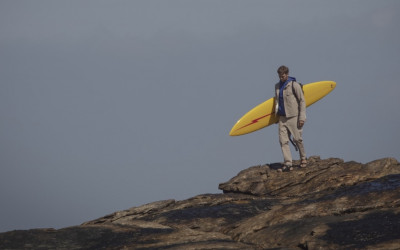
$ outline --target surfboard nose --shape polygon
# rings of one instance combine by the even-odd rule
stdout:
[[[331,83],[331,87],[333,90],[336,86],[336,82],[332,81]]]
[[[230,136],[234,136],[238,135],[237,131],[238,127],[237,128],[236,123],[232,128],[229,134]]]

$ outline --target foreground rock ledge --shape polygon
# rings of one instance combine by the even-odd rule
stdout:
[[[295,171],[280,173],[276,170],[281,164],[273,164],[251,167],[242,171],[229,181],[218,185],[225,194],[205,194],[181,201],[170,200],[160,201],[114,213],[81,225],[57,230],[51,229],[39,229],[7,232],[0,234],[0,249],[400,249],[400,164],[393,158],[380,159],[366,164],[348,162],[335,158],[322,160],[318,157],[310,157],[308,167],[304,169],[295,167]]]

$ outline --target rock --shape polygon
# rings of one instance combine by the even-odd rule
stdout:
[[[229,181],[218,185],[224,194],[204,194],[182,201],[168,200],[155,202],[121,211],[72,227],[57,230],[51,229],[41,229],[13,231],[0,234],[0,249],[185,249],[400,249],[400,164],[393,158],[380,159],[366,164],[348,162],[335,158],[322,160],[318,157],[310,157],[308,167],[281,173],[276,170],[281,164],[273,164],[251,167],[242,171]]]
[[[293,171],[283,173],[276,171],[280,164],[275,164],[260,166],[256,166],[242,171],[228,182],[220,184],[218,188],[227,193],[231,192],[236,193],[244,193],[256,195],[289,196],[301,196],[308,194],[317,193],[324,190],[336,188],[342,186],[351,186],[368,180],[369,181],[391,174],[400,174],[400,169],[396,160],[392,158],[381,159],[364,165],[356,162],[350,162],[344,163],[342,159],[333,158],[322,160],[318,157],[314,156],[309,158],[309,163],[307,168],[297,168]]]

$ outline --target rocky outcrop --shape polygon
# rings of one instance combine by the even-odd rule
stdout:
[[[356,162],[344,162],[340,159],[334,158],[323,160],[316,156],[308,158],[308,168],[299,168],[293,171],[282,173],[275,170],[281,168],[281,164],[273,164],[261,166],[255,166],[242,171],[238,175],[227,182],[219,185],[219,189],[227,193],[231,192],[236,193],[245,193],[255,195],[289,197],[312,195],[325,190],[346,186],[351,186],[383,177],[392,174],[400,174],[396,159],[388,158],[374,161],[364,165]]]
[[[273,164],[250,167],[228,181],[219,185],[224,194],[204,194],[182,201],[168,200],[156,202],[114,213],[78,226],[58,230],[50,229],[40,229],[8,232],[0,234],[0,249],[165,249],[400,249],[400,164],[393,158],[380,159],[366,164],[347,162],[334,158],[322,160],[318,157],[310,157],[308,168],[296,168],[290,172],[278,172],[279,164]]]

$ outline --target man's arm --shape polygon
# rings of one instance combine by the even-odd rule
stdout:
[[[297,97],[299,108],[299,122],[298,126],[301,128],[304,124],[306,120],[306,105],[304,95],[302,90],[300,84],[297,83],[293,85],[296,97]]]

